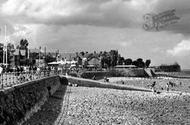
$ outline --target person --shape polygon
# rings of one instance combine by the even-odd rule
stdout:
[[[107,77],[105,75],[104,79],[104,82],[107,82]]]
[[[51,68],[50,66],[47,67],[48,71],[48,76],[50,76]]]
[[[96,80],[96,76],[94,75],[92,78],[92,80]]]
[[[58,70],[58,74],[62,74],[62,69],[59,65]]]
[[[166,90],[169,91],[169,83],[166,83]]]
[[[0,76],[3,72],[3,69],[1,65],[0,68]]]
[[[151,85],[152,92],[155,92],[156,90],[155,91],[156,81],[154,81]]]
[[[180,82],[180,87],[182,84],[182,82]]]
[[[37,78],[40,78],[41,76],[40,68],[38,67],[37,66],[36,71]]]
[[[38,66],[36,70],[38,71],[36,72],[40,72],[40,68]]]

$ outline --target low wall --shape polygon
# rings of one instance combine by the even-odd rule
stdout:
[[[58,76],[52,76],[52,77],[40,79],[38,80],[28,82],[8,88],[4,90],[0,91],[0,125],[15,125],[19,124],[23,122],[28,118],[35,112],[39,109],[41,105],[43,105],[50,95],[54,93],[57,90],[61,83],[60,81],[60,77]]]
[[[63,79],[67,78],[65,79],[67,79],[69,83],[73,84],[77,84],[78,86],[91,87],[106,88],[112,89],[127,90],[140,91],[144,91],[151,92],[151,90],[142,88],[135,87],[131,87],[124,85],[120,85],[116,84],[118,85],[111,83],[106,83],[98,81],[87,79],[80,78],[67,76],[68,77],[63,76],[59,76]]]
[[[143,68],[130,68],[132,69],[128,68],[130,69],[117,69],[118,71],[122,71],[124,76],[127,77],[149,77],[149,76]]]
[[[88,71],[81,74],[81,76],[82,78],[91,79],[95,76],[95,78],[96,80],[101,79],[102,79],[106,76],[109,76],[109,72],[105,71]]]
[[[154,77],[155,75],[153,71],[152,70],[152,69],[135,68],[128,68],[126,69],[122,68],[124,69],[120,68],[122,69],[112,69],[108,71],[88,71],[84,72],[79,76],[82,78],[88,79],[92,79],[95,78],[95,80],[103,79],[105,76],[110,77]],[[77,77],[77,73],[70,73],[72,74],[68,74],[75,77]]]

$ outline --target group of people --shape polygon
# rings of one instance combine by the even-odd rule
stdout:
[[[175,83],[170,81],[166,83],[166,91],[169,91],[170,89],[170,87],[176,87],[178,85]],[[153,90],[151,91],[155,93],[156,91],[157,93],[156,86],[156,81],[154,81],[151,85],[147,85]],[[181,81],[179,85],[182,85]],[[162,87],[162,89],[163,89],[163,88]]]

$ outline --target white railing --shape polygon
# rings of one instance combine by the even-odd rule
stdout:
[[[59,72],[52,70],[51,71],[47,70],[43,70],[41,71],[37,71],[21,72],[6,72],[1,74],[0,77],[0,89],[3,89],[7,87],[12,87],[14,85],[20,84],[24,82],[30,81],[43,78],[52,76],[57,75],[60,73],[61,72]]]

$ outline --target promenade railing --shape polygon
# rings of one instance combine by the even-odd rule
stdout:
[[[41,71],[33,71],[23,72],[25,71],[21,72],[7,72],[0,74],[0,89],[5,89],[7,87],[12,87],[14,85],[21,84],[25,82],[39,79],[52,76],[57,75],[61,72],[58,72],[54,70],[48,71],[50,70],[43,70]]]

